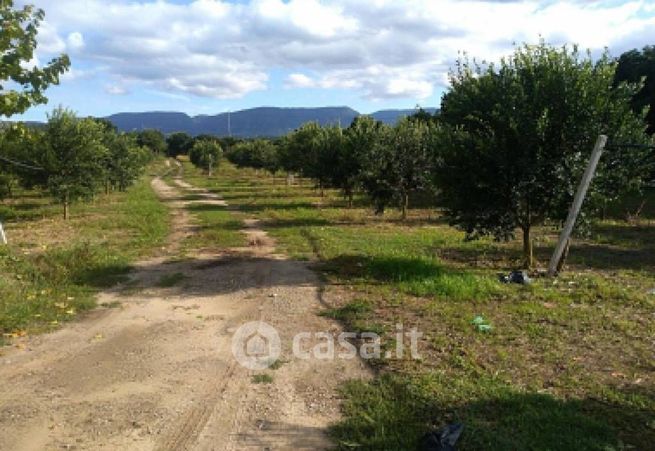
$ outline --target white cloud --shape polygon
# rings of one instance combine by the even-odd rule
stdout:
[[[290,89],[293,88],[308,88],[315,87],[316,85],[315,81],[306,75],[299,73],[291,73],[287,78],[285,83],[285,87]]]
[[[68,34],[66,41],[68,50],[69,49],[72,51],[78,51],[84,47],[84,39],[81,33],[77,32],[73,32]]]
[[[124,86],[116,85],[112,85],[114,84],[105,86],[105,92],[111,95],[125,95],[129,93],[129,92]]]
[[[616,54],[631,47],[647,45],[655,35],[655,8],[650,0],[628,0],[623,2],[546,0],[509,1],[455,0],[254,0],[233,3],[222,0],[197,0],[187,4],[162,0],[153,1],[137,0],[33,0],[47,12],[39,37],[40,53],[45,56],[63,51],[72,52],[73,60],[103,67],[109,77],[164,92],[218,98],[238,98],[254,91],[266,89],[270,71],[279,69],[288,74],[284,84],[286,88],[347,88],[362,97],[374,99],[392,98],[425,99],[444,84],[445,75],[461,50],[475,57],[495,60],[511,51],[512,43],[535,42],[541,37],[554,44],[572,42],[597,50],[607,46]]]

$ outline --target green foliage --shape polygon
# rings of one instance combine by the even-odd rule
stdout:
[[[646,143],[641,117],[630,110],[630,100],[639,86],[624,84],[612,88],[615,65],[606,53],[594,62],[590,55],[581,55],[575,47],[553,48],[542,42],[538,45],[518,47],[512,56],[497,65],[479,66],[465,58],[460,60],[451,78],[452,88],[443,98],[440,122],[446,125],[439,135],[440,163],[436,174],[442,201],[452,222],[465,230],[469,239],[489,234],[498,239],[509,239],[518,226],[524,233],[526,261],[531,264],[530,228],[548,219],[563,222],[597,136],[602,133],[610,136],[610,143]],[[644,174],[644,151],[618,148],[606,152],[585,204],[587,212],[614,199],[622,190],[639,188]]]
[[[236,144],[227,155],[230,161],[241,168],[246,167],[250,167],[256,169],[264,169],[274,174],[279,168],[279,161],[278,148],[274,143],[269,140],[263,139],[258,139],[253,141],[246,141]]]
[[[328,174],[325,170],[325,164],[330,158],[330,153],[334,150],[326,145],[325,132],[323,128],[316,122],[310,122],[303,125],[297,130],[290,134],[284,144],[284,148],[282,165],[287,171],[299,172],[304,176],[316,180],[321,187],[326,186],[329,178]]]
[[[173,157],[180,155],[185,155],[189,153],[194,144],[194,141],[192,137],[186,133],[182,132],[178,132],[170,135],[166,140],[168,148],[168,156]]]
[[[359,188],[362,182],[364,172],[368,167],[369,160],[374,155],[381,143],[383,124],[369,116],[361,116],[356,118],[344,132],[344,139],[335,149],[336,156],[331,173],[331,184],[341,189],[343,193],[349,200],[349,204],[351,207],[355,190]]]
[[[137,134],[136,140],[138,145],[144,147],[148,148],[154,154],[161,155],[165,155],[167,151],[167,145],[165,137],[161,131],[153,129],[147,129],[139,132]]]
[[[209,173],[219,165],[222,154],[222,150],[219,143],[213,140],[197,140],[189,152],[190,161],[196,166],[209,171]]]
[[[103,182],[106,168],[104,162],[108,160],[109,150],[104,144],[105,127],[92,119],[79,119],[70,111],[58,107],[48,118],[48,122],[43,134],[41,165],[47,172],[47,187],[54,198],[65,206],[65,217],[68,213],[67,207],[70,203],[82,199],[89,199],[98,192]]]
[[[11,197],[15,181],[13,177],[9,174],[4,174],[0,173],[0,202],[6,198]]]
[[[149,148],[139,146],[131,136],[124,134],[118,135],[112,132],[105,133],[104,142],[108,149],[106,164],[106,171],[105,176],[108,184],[121,191],[125,190],[139,178],[147,164],[151,161],[153,155]]]
[[[432,124],[426,122],[404,119],[395,128],[382,130],[380,145],[371,146],[372,152],[367,156],[364,168],[363,184],[367,192],[374,202],[378,213],[382,213],[388,204],[394,203],[401,208],[404,219],[406,216],[410,194],[430,190],[435,158],[437,128]]]
[[[643,48],[641,52],[635,49],[629,51],[622,54],[619,58],[614,80],[616,85],[622,82],[639,83],[643,83],[643,87],[632,97],[632,105],[635,112],[639,114],[647,110],[646,120],[648,124],[648,133],[655,134],[655,46],[651,45]]]
[[[14,179],[23,186],[29,188],[35,186],[44,186],[47,180],[47,173],[41,169],[39,160],[41,152],[41,132],[27,127],[20,123],[16,123],[6,127],[0,132],[0,154],[5,160],[0,162],[0,170],[10,179]]]
[[[47,99],[43,93],[50,85],[59,83],[59,77],[70,67],[70,62],[67,56],[63,55],[52,60],[44,68],[30,67],[28,63],[34,59],[34,53],[37,43],[38,29],[44,17],[44,12],[28,4],[19,9],[14,8],[14,2],[10,0],[5,0],[0,3],[0,114],[8,117],[14,114],[25,112],[32,105],[47,103]],[[17,89],[4,89],[7,82],[20,87]]]

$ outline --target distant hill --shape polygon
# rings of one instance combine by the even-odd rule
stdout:
[[[192,135],[209,134],[224,136],[230,134],[237,137],[274,137],[283,135],[296,129],[306,122],[315,121],[322,125],[333,125],[340,124],[346,128],[360,113],[348,107],[293,108],[261,107],[214,115],[202,115],[191,117],[184,113],[174,112],[119,113],[106,117],[122,131],[129,131],[146,129],[150,128],[157,129],[166,134],[181,131]],[[416,110],[384,110],[370,114],[376,119],[388,124],[394,124],[402,117],[413,114]],[[433,113],[437,109],[429,108],[425,110]]]
[[[121,131],[136,131],[146,129],[157,129],[166,134],[177,132],[185,132],[194,136],[205,134],[250,138],[255,137],[275,137],[284,135],[311,121],[315,121],[322,125],[335,125],[339,124],[343,127],[349,126],[355,117],[360,116],[360,112],[348,107],[289,108],[267,107],[260,107],[215,115],[204,115],[192,116],[179,112],[140,112],[118,113],[106,117]],[[413,109],[400,109],[396,110],[382,110],[369,114],[374,118],[389,125],[393,125],[402,118],[413,114],[417,111]],[[25,124],[36,127],[44,126],[42,122],[29,121]],[[428,113],[435,114],[437,108],[424,108]],[[11,121],[0,121],[0,125],[9,123]]]
[[[400,118],[410,116],[416,113],[416,109],[412,109],[398,110],[392,109],[390,110],[383,110],[372,113],[371,116],[377,120],[389,125],[394,125]],[[435,108],[424,108],[425,111],[431,114],[433,114],[439,109]]]

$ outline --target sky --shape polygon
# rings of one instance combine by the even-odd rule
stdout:
[[[386,0],[35,0],[14,2],[19,6],[29,2],[44,10],[47,16],[40,29],[35,63],[41,64],[65,51],[72,60],[71,70],[61,78],[61,84],[46,91],[50,102],[11,119],[44,120],[48,111],[61,104],[83,115],[103,116],[122,111],[182,111],[191,115],[212,114],[260,106],[306,107],[347,105],[365,114],[382,109],[438,106],[448,83],[448,72],[462,52],[481,60],[495,61],[510,53],[516,43],[536,43],[541,38],[553,45],[576,43],[598,55],[606,46],[616,57],[626,50],[655,44],[655,0],[640,1]]]

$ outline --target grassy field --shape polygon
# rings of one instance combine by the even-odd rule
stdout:
[[[232,207],[231,218],[215,222],[212,235],[231,235],[240,219],[258,217],[280,248],[294,258],[311,260],[323,274],[331,307],[325,314],[342,320],[351,330],[380,332],[391,347],[397,322],[424,332],[419,345],[421,360],[399,359],[373,362],[378,376],[371,382],[355,381],[343,388],[345,419],[332,430],[341,449],[414,450],[422,433],[458,421],[466,425],[458,449],[515,450],[566,450],[651,449],[655,439],[655,293],[655,220],[649,210],[631,223],[615,218],[594,225],[592,239],[574,240],[566,273],[557,279],[538,278],[529,286],[499,284],[497,275],[520,266],[521,242],[497,243],[490,240],[463,242],[463,233],[449,226],[434,210],[412,210],[409,219],[403,223],[395,211],[376,217],[362,200],[351,210],[335,191],[323,197],[306,181],[288,188],[283,178],[223,165],[216,176],[208,179],[186,164],[186,179],[223,196]],[[545,265],[558,231],[545,227],[536,231],[536,257]],[[483,333],[472,321],[481,315],[491,329]]]
[[[152,173],[164,171],[164,166],[160,162],[151,166],[147,175],[126,192],[99,196],[92,202],[73,205],[71,219],[65,222],[61,217],[61,207],[53,204],[47,196],[35,191],[23,191],[0,206],[0,215],[6,228],[10,244],[0,248],[0,334],[5,338],[56,328],[60,323],[74,318],[78,313],[95,306],[94,295],[100,288],[110,286],[123,278],[130,268],[130,262],[147,255],[164,243],[169,227],[168,209],[159,201],[149,185]]]

